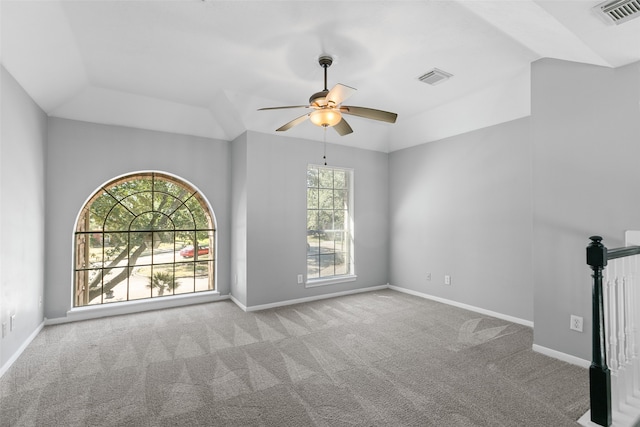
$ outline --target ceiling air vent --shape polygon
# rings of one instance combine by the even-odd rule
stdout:
[[[613,22],[616,24],[620,24],[640,16],[640,0],[616,0],[603,3],[594,8],[602,15],[606,17],[609,22]]]
[[[432,85],[436,85],[442,83],[454,75],[451,74],[436,68],[435,68],[420,76],[418,79],[423,82]]]

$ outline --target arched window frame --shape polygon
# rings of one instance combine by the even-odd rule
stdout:
[[[74,269],[73,306],[98,305],[111,302],[136,300],[216,290],[216,259],[217,249],[215,216],[207,200],[195,186],[181,178],[167,173],[155,171],[146,171],[127,174],[116,178],[99,187],[84,204],[78,216],[74,233]],[[115,238],[122,246],[119,258],[108,251],[109,242]],[[95,214],[94,203],[100,201],[107,202],[107,209],[100,215]],[[118,223],[113,221],[116,209],[130,220]],[[189,223],[189,214],[194,225],[188,227],[176,227],[176,220],[181,216],[180,224]],[[133,274],[144,271],[142,279],[130,280]],[[189,245],[200,250],[182,252],[183,246]],[[124,280],[111,282],[120,273]],[[201,271],[206,271],[206,281],[202,279]],[[126,287],[126,296],[122,295],[122,287]],[[146,215],[151,220],[139,221]],[[171,194],[165,187],[173,190],[176,194]],[[117,298],[111,291],[119,291]],[[139,289],[145,287],[146,294]],[[145,183],[151,187],[144,188]]]

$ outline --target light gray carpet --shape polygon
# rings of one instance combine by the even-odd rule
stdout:
[[[576,420],[588,409],[588,371],[532,352],[532,329],[390,290],[341,297],[247,314],[228,301],[45,327],[0,381],[0,426],[407,426],[577,426]]]

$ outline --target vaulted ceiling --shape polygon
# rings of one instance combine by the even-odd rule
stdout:
[[[346,117],[355,132],[342,137],[328,128],[326,141],[387,152],[522,117],[530,113],[530,63],[544,56],[614,68],[640,60],[640,18],[618,25],[608,22],[593,9],[602,1],[578,0],[322,1],[115,0],[111,1],[1,0],[2,64],[49,116],[230,140],[247,130],[269,133],[307,110],[256,111],[262,107],[306,104],[310,95],[323,89],[323,72],[317,57],[327,53],[335,59],[328,71],[328,87],[341,83],[359,89],[346,103],[399,113],[397,123],[389,124],[352,116]],[[325,132],[307,121],[279,135],[322,141]],[[432,87],[417,79],[434,66],[454,75],[451,79]]]

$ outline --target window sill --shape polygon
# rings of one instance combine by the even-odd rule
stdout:
[[[56,319],[47,319],[47,324],[54,324],[93,319],[103,317],[114,316],[182,306],[195,304],[211,302],[230,298],[227,296],[221,296],[217,290],[210,290],[184,294],[163,296],[127,301],[121,301],[70,308],[65,317]]]
[[[310,288],[335,284],[354,281],[357,279],[357,275],[343,275],[345,276],[340,276],[323,279],[314,279],[308,280],[305,284],[305,288]]]

